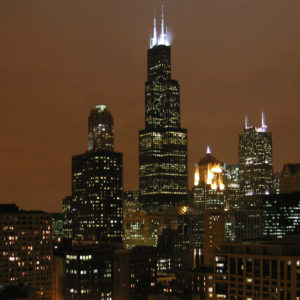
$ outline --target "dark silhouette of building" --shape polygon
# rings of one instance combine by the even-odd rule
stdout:
[[[89,144],[89,151],[81,155],[73,156],[72,161],[72,200],[70,201],[72,222],[72,238],[74,243],[79,244],[91,244],[110,245],[122,242],[122,154],[113,151],[113,125],[111,115],[104,105],[99,105],[91,111],[89,119],[89,140],[94,142]]]
[[[263,225],[263,235],[270,238],[279,238],[281,239],[286,237],[290,234],[300,231],[300,192],[294,192],[296,193],[277,194],[265,196],[262,196]]]
[[[265,120],[264,113],[262,113],[262,122],[261,127],[256,127],[248,126],[247,116],[246,119],[244,133],[239,136],[239,163],[240,167],[239,172],[239,179],[241,195],[257,195],[270,194],[275,192],[274,187],[273,165],[272,152],[272,137],[270,132],[268,132]]]
[[[139,132],[139,177],[140,199],[144,209],[147,211],[160,210],[167,210],[173,207],[177,204],[184,204],[187,200],[187,130],[180,127],[180,88],[177,80],[171,79],[171,48],[169,45],[165,31],[163,15],[162,16],[162,26],[160,37],[157,36],[156,27],[156,21],[154,18],[154,31],[148,51],[148,76],[145,86],[145,128]]]
[[[0,297],[5,300],[4,295],[13,289],[10,288],[15,287],[14,291],[17,292],[22,285],[27,288],[22,290],[30,291],[34,294],[34,299],[43,300],[52,300],[52,267],[53,261],[51,227],[52,215],[39,211],[27,211],[19,210],[17,206],[13,204],[1,204],[0,209],[0,293],[3,292]]]
[[[288,163],[283,166],[283,169],[280,175],[280,193],[290,193],[298,191],[300,191],[300,163],[294,164],[293,164]]]

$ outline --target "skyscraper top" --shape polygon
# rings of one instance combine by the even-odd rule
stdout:
[[[95,150],[93,151],[103,150],[114,151],[114,135],[113,118],[110,112],[105,105],[96,105],[96,107],[92,109],[88,121],[88,151]]]
[[[155,7],[154,9],[154,13],[153,34],[150,38],[150,48],[152,48],[155,46],[162,45],[169,46],[170,43],[169,42],[167,35],[167,29],[164,24],[164,5],[162,5],[161,22],[161,29],[160,36],[158,37],[156,24],[156,20]]]
[[[255,127],[255,131],[258,132],[267,132],[268,127],[265,120],[265,114],[263,110],[262,109],[261,116],[261,127]],[[253,128],[251,125],[250,127],[248,121],[248,117],[246,114],[245,116],[245,129]]]

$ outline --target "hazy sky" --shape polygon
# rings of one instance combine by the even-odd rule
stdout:
[[[60,210],[63,197],[71,193],[71,156],[87,151],[87,119],[92,106],[105,103],[113,115],[115,123],[115,149],[124,154],[124,189],[138,188],[138,130],[144,129],[144,83],[146,79],[146,56],[153,19],[153,7],[157,5],[157,14],[162,1],[120,0],[47,0],[39,1],[1,0],[0,5],[0,89],[1,109],[0,124],[1,152],[0,161],[1,203],[14,203],[26,209]],[[299,150],[300,146],[300,0],[170,0],[165,2],[165,17],[169,32],[173,33],[172,50],[172,77],[178,80],[181,86],[181,126],[188,129],[190,186],[192,182],[192,165],[204,156],[207,144],[211,145],[213,156],[228,163],[238,163],[238,134],[243,132],[245,112],[249,117],[250,125],[259,126],[261,109],[266,112],[266,119],[273,136],[273,154],[275,170],[281,170],[285,162],[300,162]]]

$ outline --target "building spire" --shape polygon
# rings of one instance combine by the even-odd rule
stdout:
[[[164,39],[164,5],[162,4],[161,19],[161,35]]]
[[[245,115],[245,129],[248,129],[248,117],[249,116]]]
[[[156,17],[155,6],[154,8],[154,12],[153,27],[153,35],[150,39],[150,46],[151,48],[156,45],[157,45],[157,34],[156,21]]]
[[[150,48],[152,48],[155,46],[160,45],[164,45],[169,46],[169,42],[167,36],[167,30],[165,26],[164,17],[164,6],[162,3],[161,20],[161,31],[159,36],[158,38],[157,32],[156,19],[155,6],[154,9],[154,13],[153,30],[153,34],[150,38]]]
[[[211,150],[209,145],[207,145],[207,149],[206,154],[211,154]]]
[[[262,109],[261,121],[262,123],[261,124],[262,128],[267,128],[267,126],[265,120],[265,114],[263,110]]]

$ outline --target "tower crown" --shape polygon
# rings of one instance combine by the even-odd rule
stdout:
[[[114,135],[113,118],[110,112],[105,105],[96,105],[91,111],[88,121],[88,150],[103,150],[114,151]]]
[[[150,38],[150,48],[153,48],[154,46],[163,45],[168,46],[170,45],[167,34],[167,28],[165,27],[164,20],[164,7],[162,4],[161,23],[161,30],[159,38],[157,34],[156,20],[155,7],[154,10],[153,31],[153,35]]]

